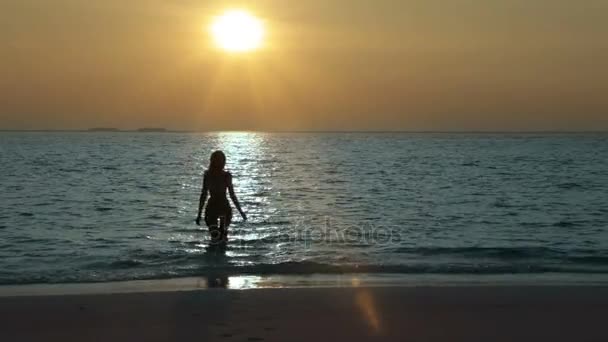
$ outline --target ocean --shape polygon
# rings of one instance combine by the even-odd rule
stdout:
[[[197,276],[212,274],[243,275],[294,275],[349,273],[416,275],[432,274],[465,276],[515,274],[566,274],[579,278],[608,273],[608,134],[294,133],[172,133],[86,132],[4,132],[0,134],[0,284],[95,282]],[[237,213],[229,231],[230,242],[225,250],[209,246],[208,231],[194,224],[204,171],[211,151],[221,149],[227,154],[227,168],[233,175],[237,194],[250,220],[242,223]]]

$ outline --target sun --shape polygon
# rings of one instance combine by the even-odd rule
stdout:
[[[214,20],[211,26],[211,33],[218,47],[231,52],[245,52],[254,50],[258,48],[262,45],[264,37],[264,26],[261,20],[247,12],[242,10],[229,10]]]

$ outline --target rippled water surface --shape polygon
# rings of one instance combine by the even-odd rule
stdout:
[[[216,274],[296,274],[350,272],[482,274],[560,272],[584,274],[608,272],[608,136],[597,134],[578,135],[404,134],[314,134],[228,133],[200,134],[157,133],[0,133],[0,283],[99,281]],[[251,220],[243,224],[235,215],[227,250],[209,247],[206,228],[194,225],[202,174],[211,150],[225,150],[238,194]]]

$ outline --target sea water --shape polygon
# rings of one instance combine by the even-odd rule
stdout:
[[[110,281],[193,276],[251,274],[385,273],[408,275],[431,274],[469,276],[484,274],[572,274],[580,276],[608,273],[608,134],[599,134],[259,133],[0,132],[0,284]],[[242,223],[235,209],[226,249],[210,245],[207,228],[195,224],[203,174],[210,153],[219,148],[227,154],[227,168],[233,175],[236,192],[250,220]]]

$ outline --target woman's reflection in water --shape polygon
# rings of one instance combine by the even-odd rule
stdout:
[[[226,253],[226,244],[222,243],[218,244],[218,243],[214,241],[210,241],[208,246],[206,248],[205,258],[209,262],[217,267],[221,267],[228,264]],[[208,289],[209,288],[228,288],[228,276],[224,274],[215,272],[212,272],[206,275]]]

